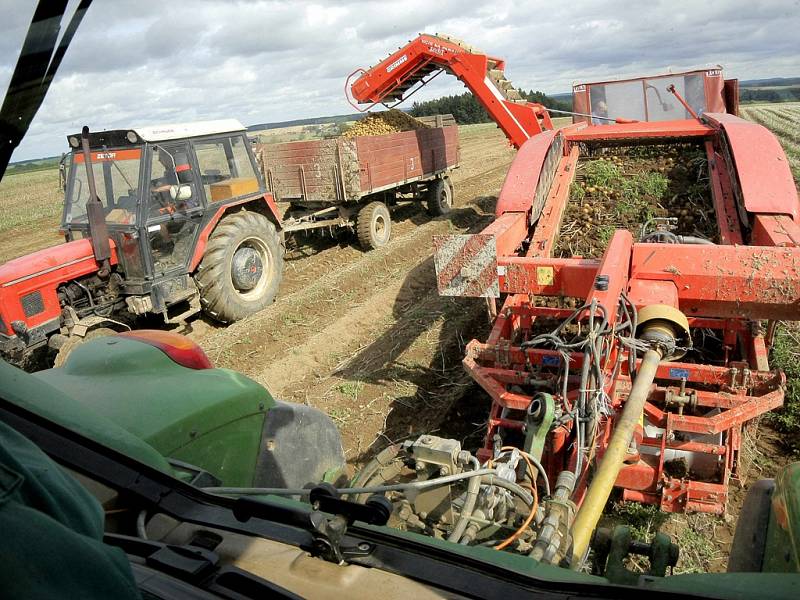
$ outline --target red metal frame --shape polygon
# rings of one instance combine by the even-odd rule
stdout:
[[[428,76],[445,69],[462,81],[486,109],[516,148],[520,148],[526,141],[545,130],[552,130],[553,126],[548,112],[542,104],[507,99],[500,87],[491,80],[490,71],[504,71],[506,61],[485,54],[448,38],[422,34],[370,69],[358,69],[349,75],[345,84],[346,94],[350,102],[350,93],[355,103],[370,104],[370,108],[389,99],[401,100],[408,89]],[[358,73],[362,74],[350,85],[351,79]]]
[[[201,231],[189,265],[188,272],[193,273],[202,259],[210,236],[219,221],[229,210],[238,208],[247,205],[255,206],[257,210],[264,210],[267,216],[276,226],[280,231],[282,224],[282,220],[272,193],[267,193],[262,196],[245,198],[220,206],[209,220],[204,225]]]
[[[523,146],[498,197],[498,219],[474,238],[473,256],[479,255],[481,244],[496,247],[480,289],[486,291],[494,280],[495,297],[507,294],[486,342],[470,341],[463,366],[492,399],[481,459],[491,457],[495,433],[511,436],[525,428],[524,413],[536,390],[526,386],[531,378],[557,380],[563,357],[553,350],[521,346],[539,318],[565,319],[574,309],[541,306],[540,296],[574,297],[604,304],[613,314],[621,291],[639,308],[656,302],[676,306],[688,317],[690,329],[712,330],[722,344],[716,365],[676,360],[661,362],[645,408],[637,453],[622,467],[616,483],[624,499],[654,504],[669,512],[690,511],[724,513],[730,478],[737,478],[742,426],[748,421],[783,404],[785,378],[781,373],[769,370],[767,344],[758,320],[800,319],[800,229],[796,221],[800,206],[785,156],[763,171],[747,145],[752,143],[772,157],[782,153],[764,131],[730,115],[711,115],[702,123],[695,120],[577,127],[564,131],[563,151],[540,215],[530,213],[552,137],[539,136]],[[631,143],[650,139],[663,143],[702,142],[709,162],[710,185],[719,228],[720,245],[698,245],[634,243],[628,231],[616,231],[602,259],[551,258],[567,203],[581,144]],[[627,347],[615,346],[603,368],[605,387],[615,416],[621,408],[631,387]],[[542,461],[550,476],[575,465],[576,456],[568,422],[550,431]],[[712,469],[701,476],[691,471],[676,473],[666,456],[691,457]],[[461,277],[463,291],[472,289],[456,255],[444,270],[437,269],[440,287],[448,286],[448,277]],[[596,439],[596,458],[601,458],[613,427],[614,415],[600,418]],[[684,411],[666,401],[680,392],[682,386],[695,403]],[[569,354],[569,374],[579,374],[584,358],[582,352]],[[590,476],[584,469],[574,499],[580,503]],[[567,407],[578,392],[571,384],[567,398],[556,398]],[[594,288],[599,274],[608,277],[605,289]],[[445,235],[435,243],[443,248]]]

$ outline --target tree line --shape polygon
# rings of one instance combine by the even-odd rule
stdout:
[[[740,101],[744,103],[749,102],[779,102],[796,101],[800,100],[800,86],[792,86],[780,87],[776,86],[771,88],[752,88],[746,87],[740,88]]]
[[[440,114],[452,114],[459,124],[483,123],[492,121],[487,112],[470,92],[457,95],[447,96],[432,100],[420,102],[414,102],[410,111],[411,116],[426,116]],[[569,103],[553,99],[540,91],[528,91],[520,90],[521,96],[530,102],[540,103],[549,108],[568,111],[572,108]]]

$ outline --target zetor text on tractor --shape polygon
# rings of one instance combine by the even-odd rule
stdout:
[[[160,314],[170,323],[202,310],[220,322],[232,322],[263,308],[274,300],[282,274],[283,248],[280,220],[272,195],[267,192],[243,126],[237,120],[226,120],[89,133],[86,127],[82,133],[68,137],[70,148],[62,227],[66,243],[13,260],[0,267],[0,353],[18,362],[45,345],[60,350],[55,362],[61,363],[73,346],[86,338],[127,329],[132,318],[150,313]]]

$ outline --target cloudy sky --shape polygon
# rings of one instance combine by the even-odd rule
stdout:
[[[728,75],[745,79],[800,75],[800,0],[608,1],[573,0],[569,2],[434,0],[311,2],[259,2],[156,0],[95,0],[84,20],[45,101],[13,160],[55,155],[66,149],[65,135],[87,124],[94,130],[135,125],[231,117],[250,124],[353,112],[342,95],[344,79],[356,67],[374,64],[419,32],[446,32],[507,61],[506,74],[518,87],[554,93],[569,91],[573,81],[621,74],[652,73],[671,68],[722,63]],[[6,88],[34,7],[34,0],[0,0],[0,89]],[[464,90],[455,78],[442,76],[414,98],[425,99]]]

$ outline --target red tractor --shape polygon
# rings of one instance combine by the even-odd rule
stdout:
[[[233,322],[264,308],[274,300],[282,276],[283,248],[281,221],[272,195],[267,192],[243,126],[235,119],[88,133],[88,129],[67,138],[72,151],[68,159],[62,228],[66,242],[0,265],[0,354],[20,364],[35,350],[48,347],[58,351],[55,365],[59,365],[76,344],[87,338],[128,329],[135,317],[155,313],[171,324],[202,310],[220,322]]]

